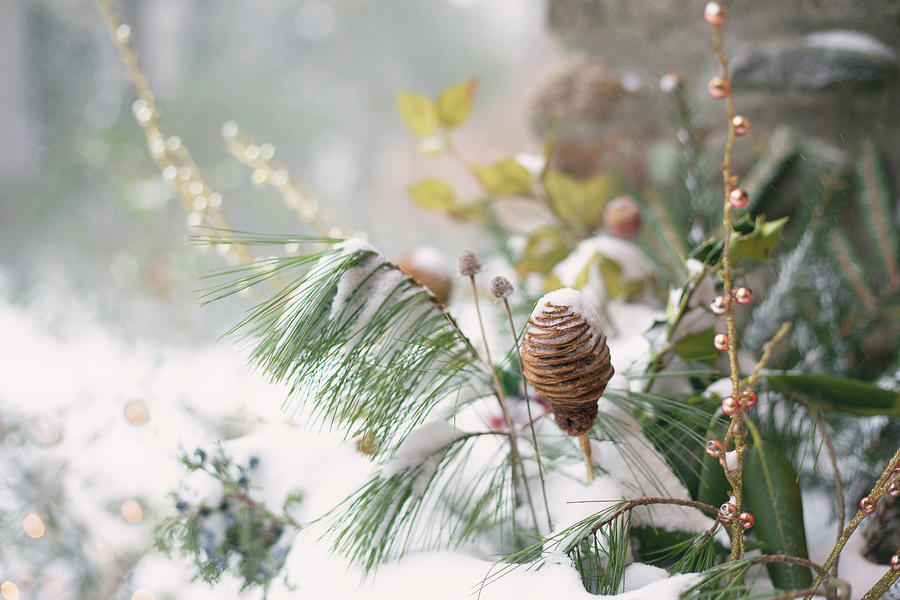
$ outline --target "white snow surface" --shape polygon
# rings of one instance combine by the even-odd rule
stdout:
[[[154,521],[173,510],[168,491],[178,488],[185,471],[178,461],[179,447],[212,449],[215,440],[225,440],[225,451],[240,463],[257,456],[261,464],[250,473],[251,495],[277,510],[292,489],[303,493],[303,501],[291,515],[302,523],[323,515],[356,489],[373,472],[371,462],[335,433],[311,431],[287,421],[280,409],[287,390],[267,383],[246,365],[246,356],[228,343],[194,349],[150,347],[122,342],[95,323],[72,318],[60,334],[29,310],[0,303],[0,328],[12,342],[1,346],[0,410],[5,414],[20,414],[39,431],[61,429],[60,441],[39,450],[68,463],[62,477],[70,514],[93,526],[88,546],[116,556],[148,549]],[[270,592],[272,600],[304,598],[418,598],[426,581],[430,598],[466,598],[493,567],[484,557],[497,551],[489,548],[415,554],[383,567],[368,579],[320,541],[324,526],[312,523],[296,536],[285,567],[289,588],[280,580]],[[602,471],[590,488],[583,485],[583,465],[579,461],[549,474],[550,510],[558,529],[601,510],[602,506],[649,492],[688,497],[630,416],[608,401],[599,408],[627,434],[623,443],[593,442],[594,457]],[[237,580],[227,577],[215,587],[191,581],[191,567],[150,552],[142,558],[124,586],[123,598],[142,586],[160,598],[225,599],[239,597]],[[566,597],[590,599],[568,559],[560,558],[539,570],[517,569],[483,588],[483,599]],[[392,468],[414,463],[452,441],[463,427],[484,429],[484,420],[500,412],[493,397],[469,407],[453,426],[440,420],[417,428],[398,451]],[[619,599],[673,599],[696,580],[691,575],[655,580],[661,573],[645,565],[630,566]],[[692,531],[707,530],[711,522],[689,509],[666,506],[634,510],[634,522]],[[643,326],[610,340],[614,361],[638,362],[647,351],[646,342],[634,343]],[[183,482],[195,489],[193,498],[215,499],[221,491],[215,482],[201,474]],[[142,523],[125,524],[117,509],[126,498],[138,498],[145,512]],[[124,418],[124,403],[137,399],[147,405],[149,421],[135,426]],[[549,296],[570,305],[583,301],[580,310],[596,319],[595,311],[577,292],[564,290]],[[493,455],[502,436],[479,437],[473,457]],[[639,456],[647,468],[634,472],[622,458],[624,452]],[[539,436],[557,433],[551,419],[541,419],[536,425]],[[644,320],[651,312],[624,305],[611,308],[613,314],[633,312]],[[532,476],[535,466],[528,443],[519,445]],[[526,421],[523,403],[512,406],[516,422]],[[0,492],[0,506],[10,506],[14,499]],[[361,248],[370,246],[360,241],[348,245]],[[16,564],[12,576],[28,565]],[[260,598],[252,591],[240,597]]]
[[[564,260],[554,267],[553,273],[566,285],[573,285],[578,276],[591,259],[597,254],[601,255],[614,261],[622,267],[622,277],[627,281],[634,281],[651,278],[655,275],[655,270],[638,246],[627,240],[608,235],[599,235],[581,241],[573,252],[568,255]]]
[[[895,58],[896,54],[893,49],[867,33],[851,30],[831,30],[808,34],[805,39],[809,46],[828,49],[842,50],[879,56],[889,59]]]
[[[592,334],[592,340],[604,335],[600,317],[596,310],[589,300],[580,292],[571,288],[560,288],[543,296],[538,302],[532,313],[532,318],[539,316],[547,309],[550,304],[558,306],[567,306],[575,313],[581,316],[589,326]]]

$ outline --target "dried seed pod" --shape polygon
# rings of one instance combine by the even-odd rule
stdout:
[[[523,363],[525,376],[538,393],[548,399],[558,426],[572,436],[582,436],[590,430],[598,411],[597,402],[614,373],[611,363],[605,335],[601,330],[597,313],[585,298],[575,290],[564,288],[543,296],[529,320],[523,343]]]
[[[472,277],[482,271],[482,265],[477,256],[472,252],[468,250],[465,250],[459,254],[457,261],[459,276]]]

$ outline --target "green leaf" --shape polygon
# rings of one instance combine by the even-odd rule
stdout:
[[[408,192],[415,202],[418,205],[426,210],[447,212],[453,209],[456,204],[456,200],[453,190],[448,184],[441,180],[432,178],[424,180],[408,188]]]
[[[535,231],[529,236],[524,250],[516,265],[517,272],[521,275],[533,272],[546,273],[567,256],[569,251],[565,238],[561,232],[555,227],[544,227]]]
[[[731,253],[733,265],[745,258],[761,260],[768,260],[772,251],[778,242],[785,224],[787,223],[788,216],[774,221],[766,221],[763,216],[752,219],[747,214],[733,225],[733,232],[731,240]],[[691,252],[690,257],[702,262],[706,262],[712,267],[717,268],[721,266],[722,250],[725,242],[720,237],[709,240]]]
[[[442,92],[437,101],[437,108],[440,121],[446,126],[452,128],[458,127],[466,121],[470,114],[474,95],[478,85],[478,79],[473,78],[467,81],[459,83],[449,87]]]
[[[710,328],[700,332],[684,336],[674,342],[671,349],[676,354],[686,361],[696,360],[713,364],[717,356],[717,351],[713,348],[712,341],[715,334],[714,329]]]
[[[419,137],[427,137],[435,134],[439,128],[440,122],[437,105],[429,98],[421,94],[403,91],[399,91],[396,96],[398,109],[402,117],[412,132]]]
[[[893,417],[900,417],[900,393],[880,388],[870,383],[848,378],[826,375],[770,375],[766,376],[770,386],[774,389],[783,393],[799,393],[808,397],[824,410],[840,412],[863,416],[883,415]]]
[[[617,190],[616,180],[612,175],[604,174],[585,181],[579,181],[561,172],[555,171],[548,171],[543,178],[543,183],[558,216],[567,223],[578,225],[587,231],[601,221],[605,205],[608,200]]]
[[[760,440],[745,457],[743,486],[746,509],[754,515],[755,523],[752,531],[756,537],[768,545],[771,553],[790,555],[808,559],[800,491],[794,469],[777,444],[768,441]],[[812,577],[809,568],[797,565],[774,563],[766,566],[774,585],[780,589],[800,589],[811,585]]]
[[[768,260],[772,251],[780,238],[783,227],[788,222],[788,216],[777,220],[766,222],[764,217],[760,217],[755,222],[755,226],[751,232],[732,237],[731,256],[735,264],[742,259],[747,258],[762,260]]]
[[[475,174],[487,192],[493,195],[502,196],[521,195],[531,190],[534,183],[533,176],[526,168],[511,158],[506,158],[491,165],[474,167]]]

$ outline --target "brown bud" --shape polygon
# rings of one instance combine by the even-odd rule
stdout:
[[[640,209],[632,198],[628,196],[619,196],[609,201],[604,209],[603,218],[604,227],[613,235],[617,237],[629,239],[634,238],[640,231],[642,220]]]

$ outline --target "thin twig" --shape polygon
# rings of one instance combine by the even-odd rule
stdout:
[[[900,571],[889,568],[879,580],[863,595],[862,600],[876,600],[882,596],[900,577]],[[899,547],[896,554],[900,555],[900,549]]]
[[[491,356],[479,302],[477,288],[474,275],[469,275],[476,312],[484,345],[486,358],[494,383],[497,397],[510,435],[512,459],[513,463],[512,472],[514,489],[518,489],[517,480],[516,465],[518,465],[523,481],[523,485],[532,516],[536,533],[540,531],[535,509],[522,459],[518,449],[518,437],[515,431],[515,427]]]
[[[764,345],[763,353],[756,365],[752,373],[746,382],[745,389],[751,389],[755,388],[758,382],[760,373],[770,359],[774,349],[779,342],[788,334],[792,327],[792,322],[784,322],[770,341]]]
[[[843,487],[835,451],[830,437],[827,432],[824,422],[819,414],[803,399],[792,397],[792,400],[804,408],[809,415],[816,423],[825,444],[833,467],[835,478],[835,494],[838,511],[838,529],[837,538],[839,539],[845,524],[845,507],[843,495]],[[838,560],[836,557],[833,569],[834,576],[837,576],[838,570]]]
[[[507,315],[511,333],[513,338],[517,360],[523,385],[523,392],[529,420],[528,424],[534,446],[542,493],[548,525],[548,533],[553,531],[552,520],[550,514],[545,482],[543,471],[543,465],[540,454],[534,426],[534,419],[532,415],[527,379],[524,374],[524,369],[516,331],[508,301],[505,297],[502,299]]]
[[[706,512],[715,516],[718,516],[718,509],[711,505],[693,500],[665,497],[640,497],[627,502],[614,511],[610,516],[595,524],[579,541],[584,540],[596,533],[599,529],[608,524],[623,514],[633,509],[641,506],[656,505],[675,505],[693,508]]]
[[[860,509],[852,519],[843,532],[823,565],[825,569],[830,569],[837,560],[841,552],[849,539],[859,525],[867,515]],[[896,452],[887,465],[885,469],[868,495],[869,498],[876,502],[886,493],[886,488],[885,483],[891,476],[894,470],[900,463],[900,447]],[[822,578],[820,574],[812,584],[812,589],[816,589],[822,583]],[[805,600],[809,600],[812,596],[810,593]]]

